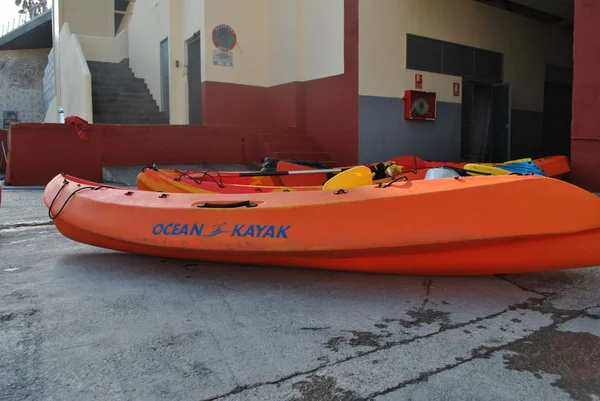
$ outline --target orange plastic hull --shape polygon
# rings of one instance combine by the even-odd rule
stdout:
[[[346,194],[332,191],[307,191],[288,193],[239,194],[235,195],[162,194],[116,188],[85,189],[78,192],[65,204],[69,196],[79,189],[99,185],[68,176],[57,175],[47,186],[43,196],[59,231],[69,238],[87,244],[115,250],[166,257],[222,262],[242,263],[380,273],[397,273],[427,275],[458,275],[527,272],[584,267],[600,264],[600,198],[570,184],[550,178],[527,176],[469,177],[457,179],[424,180],[394,184],[386,188],[370,186],[349,189]],[[205,202],[228,203],[243,201],[254,203],[256,207],[207,209],[196,206]],[[469,214],[457,213],[459,205],[468,205]],[[58,192],[54,205],[50,206]]]

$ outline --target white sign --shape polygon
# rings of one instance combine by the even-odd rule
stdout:
[[[233,65],[233,53],[229,52],[226,52],[218,50],[213,50],[213,64],[219,66],[225,66],[232,67]]]

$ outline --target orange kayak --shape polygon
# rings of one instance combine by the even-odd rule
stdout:
[[[439,167],[446,167],[462,169],[471,162],[457,162],[435,161],[425,160],[415,156],[401,156],[389,160],[400,166],[404,166],[402,174],[407,176],[408,180],[423,179],[429,169]],[[548,177],[558,178],[563,176],[570,172],[570,166],[567,156],[551,156],[532,160]],[[291,176],[281,176],[279,185],[293,186],[308,185],[321,185],[329,178],[324,174],[313,174],[315,175]],[[270,166],[275,166],[275,171],[290,171],[311,169],[315,169],[301,164],[275,160],[272,159],[267,162]],[[485,165],[494,166],[496,163],[479,163]]]
[[[460,275],[528,272],[585,267],[600,265],[600,198],[571,184],[547,177],[510,175],[445,178],[392,183],[384,186],[370,185],[340,190],[302,191],[286,193],[222,194],[218,195],[172,194],[112,188],[66,175],[57,175],[45,188],[44,201],[58,230],[73,241],[119,251],[174,258],[221,262],[342,270],[360,272],[429,275]],[[473,204],[477,200],[477,207],[470,207],[468,216],[456,212],[457,206]]]
[[[202,193],[206,194],[225,193],[284,192],[318,190],[333,174],[320,173],[296,175],[238,177],[227,175],[232,172],[207,171],[186,171],[152,168],[146,168],[137,176],[137,188],[150,191],[185,193]],[[427,161],[414,156],[405,156],[392,159],[391,162],[403,167],[402,175],[409,181],[424,179],[429,170],[437,167],[464,168],[468,163],[462,163],[431,161]],[[563,156],[555,156],[532,161],[550,177],[557,177],[565,174],[570,171],[567,158]],[[264,162],[275,172],[306,170],[316,170],[301,164],[275,160]],[[390,181],[392,177],[380,178],[376,183],[385,183]],[[367,166],[377,166],[383,163],[376,163]]]
[[[137,176],[137,188],[141,190],[161,192],[178,193],[223,194],[239,194],[281,192],[308,191],[321,190],[324,183],[312,185],[290,186],[285,186],[273,184],[254,185],[237,183],[235,182],[243,182],[244,178],[259,179],[265,178],[267,182],[274,182],[283,176],[234,177],[223,175],[216,172],[193,172],[188,173],[175,170],[167,170],[146,168]],[[425,176],[425,172],[410,172],[401,175],[413,178],[419,176]],[[379,180],[374,180],[374,184],[390,182],[392,177]]]

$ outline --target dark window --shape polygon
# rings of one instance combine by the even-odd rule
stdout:
[[[407,34],[406,68],[437,73],[460,76],[471,80],[492,83],[503,83],[503,54],[491,51],[414,35]]]
[[[442,66],[442,43],[438,41],[430,40],[426,38],[417,37],[409,35],[407,39],[407,65],[416,66],[420,68],[407,67],[420,70],[440,73],[443,71]]]

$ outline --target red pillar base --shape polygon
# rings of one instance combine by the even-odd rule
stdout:
[[[600,2],[596,0],[575,0],[574,66],[573,118],[572,135],[571,168],[572,172],[570,176],[573,183],[591,191],[600,192],[600,74],[597,69],[600,64],[600,12]]]

